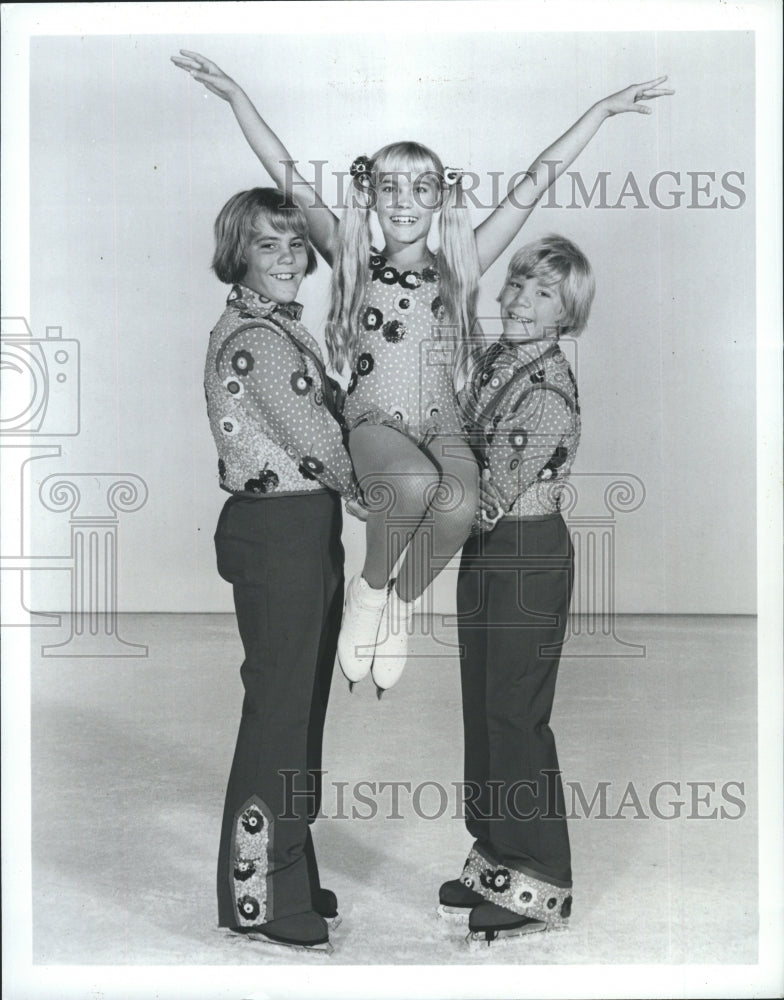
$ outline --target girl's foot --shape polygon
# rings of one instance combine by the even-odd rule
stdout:
[[[375,652],[375,646],[381,618],[387,602],[388,591],[387,586],[379,590],[372,588],[362,576],[354,576],[347,587],[343,619],[338,642],[338,656],[341,669],[351,685],[363,679],[371,669]]]
[[[408,645],[415,601],[403,601],[393,587],[390,593],[378,632],[381,640],[376,651],[376,656],[372,665],[372,676],[377,688],[378,696],[398,682],[405,667],[408,654]]]

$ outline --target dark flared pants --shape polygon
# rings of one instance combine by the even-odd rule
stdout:
[[[573,550],[568,530],[560,514],[534,519],[502,520],[493,531],[471,538],[463,549],[457,592],[465,746],[466,824],[477,851],[490,861],[563,886],[571,886],[571,864],[561,781],[554,737],[549,725],[561,648],[565,634],[573,577]]]
[[[311,909],[311,892],[318,877],[308,824],[319,811],[321,790],[320,776],[322,736],[341,618],[343,598],[343,550],[340,538],[342,519],[340,498],[332,492],[288,497],[231,497],[222,509],[215,537],[219,573],[233,585],[236,614],[245,657],[240,671],[245,693],[238,736],[226,794],[220,844],[217,878],[219,925],[244,929]]]

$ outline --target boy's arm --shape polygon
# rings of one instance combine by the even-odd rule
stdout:
[[[538,156],[515,186],[490,216],[477,227],[475,233],[480,272],[486,271],[517,234],[539,200],[562,172],[570,166],[596,133],[606,118],[626,112],[650,114],[652,110],[640,102],[674,94],[673,90],[659,87],[668,78],[664,76],[645,83],[633,85],[600,101],[594,105],[566,132]]]
[[[294,167],[292,158],[279,138],[266,123],[241,87],[214,63],[194,51],[181,49],[181,56],[172,56],[172,61],[201,83],[209,90],[229,103],[250,146],[278,188],[295,201],[305,213],[312,242],[324,259],[331,265],[333,254],[333,242],[338,222],[337,218],[322,200],[314,187],[303,179],[301,175]]]

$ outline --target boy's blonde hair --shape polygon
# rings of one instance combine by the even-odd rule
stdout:
[[[279,189],[259,187],[237,193],[226,202],[215,221],[214,228],[216,246],[211,267],[220,281],[229,284],[241,282],[247,270],[244,254],[260,217],[266,221],[272,229],[280,233],[293,232],[305,241],[308,257],[307,276],[316,269],[317,259],[311,243],[306,219],[301,209],[286,200],[285,196]]]
[[[552,234],[525,245],[515,253],[509,264],[505,284],[516,278],[534,277],[546,284],[556,287],[563,303],[565,314],[563,322],[559,326],[559,335],[564,334],[578,335],[586,326],[595,292],[595,282],[591,265],[580,249],[569,240],[556,234]]]

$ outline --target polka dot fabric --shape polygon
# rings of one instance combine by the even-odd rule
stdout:
[[[363,306],[360,315],[359,348],[347,390],[344,415],[348,427],[352,429],[362,423],[380,424],[393,427],[409,436],[418,444],[426,444],[435,434],[461,434],[461,425],[455,402],[452,376],[455,330],[443,325],[444,311],[439,295],[439,278],[435,267],[427,267],[420,271],[400,271],[388,264],[384,256],[375,252],[371,255]]]
[[[318,364],[291,339],[295,338],[321,360],[319,347],[299,320],[302,307],[295,303],[280,306],[240,285],[235,285],[228,297],[226,310],[210,336],[204,381],[210,425],[217,448],[220,483],[227,491],[260,494],[302,494],[329,488],[351,497],[356,492],[351,463],[343,442],[343,431],[327,404],[328,390]]]
[[[532,361],[531,347],[508,345],[499,342],[491,346],[477,364],[470,383],[461,399],[468,422],[465,427],[484,467],[490,470],[492,481],[505,501],[505,508],[511,517],[551,513],[558,510],[563,485],[570,473],[580,438],[579,402],[576,382],[567,360],[556,345]]]

